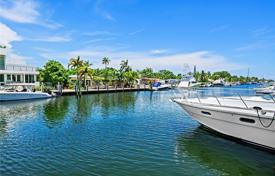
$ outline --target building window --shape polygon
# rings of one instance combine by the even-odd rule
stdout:
[[[16,82],[16,75],[12,75],[12,82]]]
[[[21,82],[21,75],[17,75],[17,82]]]
[[[30,75],[30,83],[34,83],[34,75]]]
[[[25,75],[25,83],[29,83],[29,76],[27,75]]]
[[[11,75],[9,73],[7,76],[7,81],[11,81]]]
[[[4,82],[4,74],[0,74],[0,82]]]
[[[35,83],[34,76],[35,75],[25,75],[25,83]]]

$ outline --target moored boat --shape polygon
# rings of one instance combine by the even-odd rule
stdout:
[[[154,84],[153,82],[152,89],[152,90],[156,91],[161,90],[171,89],[171,85],[170,84],[166,84],[162,82],[155,82]]]
[[[256,93],[259,94],[275,94],[275,85],[273,85],[269,86],[260,88],[255,88]]]
[[[8,87],[10,88],[5,87],[5,89],[0,90],[0,101],[13,101],[26,100],[37,99],[41,99],[50,98],[56,96],[48,93],[37,91],[32,91],[26,86],[22,86],[24,85],[17,86],[13,85],[13,86]]]
[[[199,87],[201,84],[197,82],[195,78],[191,75],[185,75],[181,80],[178,86],[178,88],[190,88]]]
[[[225,97],[187,98],[173,98],[173,101],[180,105],[192,118],[196,120],[203,125],[215,131],[227,136],[232,137],[251,144],[256,145],[269,150],[270,151],[275,152],[275,104],[274,99],[265,99],[261,97],[252,96],[248,97],[235,97]]]
[[[47,93],[39,92],[6,92],[2,91],[4,92],[0,92],[0,101],[7,101],[24,100],[37,99],[50,98],[54,96]]]

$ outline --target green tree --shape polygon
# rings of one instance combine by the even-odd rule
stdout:
[[[124,73],[132,70],[133,69],[129,66],[128,61],[129,60],[122,60],[121,62],[119,71],[118,76],[118,81],[121,85],[122,82],[124,87],[124,82],[125,80],[124,75],[125,77]]]
[[[230,77],[231,75],[229,72],[225,71],[220,71],[218,72],[214,72],[212,76],[212,79],[216,80],[219,79],[223,78],[224,79]]]
[[[93,64],[89,63],[89,61],[84,62],[83,64],[79,69],[79,74],[80,80],[84,80],[84,85],[88,91],[87,87],[86,82],[87,77],[90,77],[91,81],[92,79],[93,71],[91,67],[91,65]]]
[[[130,70],[123,73],[124,82],[128,85],[130,85],[130,87],[132,87],[138,77],[138,73],[135,71]]]
[[[63,84],[64,86],[67,82],[68,84],[68,76],[66,70],[62,64],[60,62],[52,60],[49,60],[43,67],[43,68],[39,70],[39,81],[43,83],[51,83],[53,87],[54,86],[55,86],[59,83]]]
[[[175,79],[176,77],[173,72],[172,72],[168,70],[161,70],[156,73],[157,77],[157,78],[166,80],[169,79]]]
[[[106,65],[105,66],[105,70],[107,67],[108,64],[109,66],[110,60],[108,57],[103,57],[102,60],[102,64]]]
[[[69,68],[72,68],[76,70],[76,74],[77,78],[76,83],[76,92],[78,96],[81,95],[81,90],[79,89],[81,89],[80,85],[81,85],[80,81],[82,80],[80,80],[79,71],[80,67],[82,67],[84,63],[83,60],[82,61],[79,55],[77,58],[71,58],[68,65]]]
[[[139,71],[139,73],[141,76],[142,77],[153,78],[154,77],[154,73],[152,68],[146,67],[148,68],[142,69],[144,70]]]

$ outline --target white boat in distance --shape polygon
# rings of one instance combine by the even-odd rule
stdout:
[[[199,87],[200,85],[200,83],[197,83],[196,79],[191,75],[185,75],[181,80],[178,86],[178,88],[190,88]]]
[[[155,82],[154,84],[153,82],[152,89],[152,90],[156,91],[161,90],[171,89],[171,84],[167,84],[163,82]]]
[[[225,97],[187,98],[173,98],[172,100],[181,106],[192,118],[196,120],[203,125],[215,131],[227,136],[252,144],[265,148],[274,153],[275,153],[275,100],[273,99],[267,100],[257,96],[245,97],[235,97]]]
[[[271,85],[271,86],[259,88],[258,88],[253,89],[257,91],[255,92],[258,94],[275,94],[275,85]]]

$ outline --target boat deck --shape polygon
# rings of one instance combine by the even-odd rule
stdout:
[[[176,99],[176,102],[181,103],[192,105],[199,106],[203,108],[210,108],[214,110],[233,111],[244,113],[247,113],[253,109],[253,107],[259,107],[263,110],[267,112],[266,116],[267,115],[272,117],[275,112],[275,102],[272,100],[263,99],[262,97],[256,97],[252,96],[254,97],[241,97],[243,98],[237,97],[215,97],[195,98],[184,98]],[[253,114],[257,113],[253,110]]]

